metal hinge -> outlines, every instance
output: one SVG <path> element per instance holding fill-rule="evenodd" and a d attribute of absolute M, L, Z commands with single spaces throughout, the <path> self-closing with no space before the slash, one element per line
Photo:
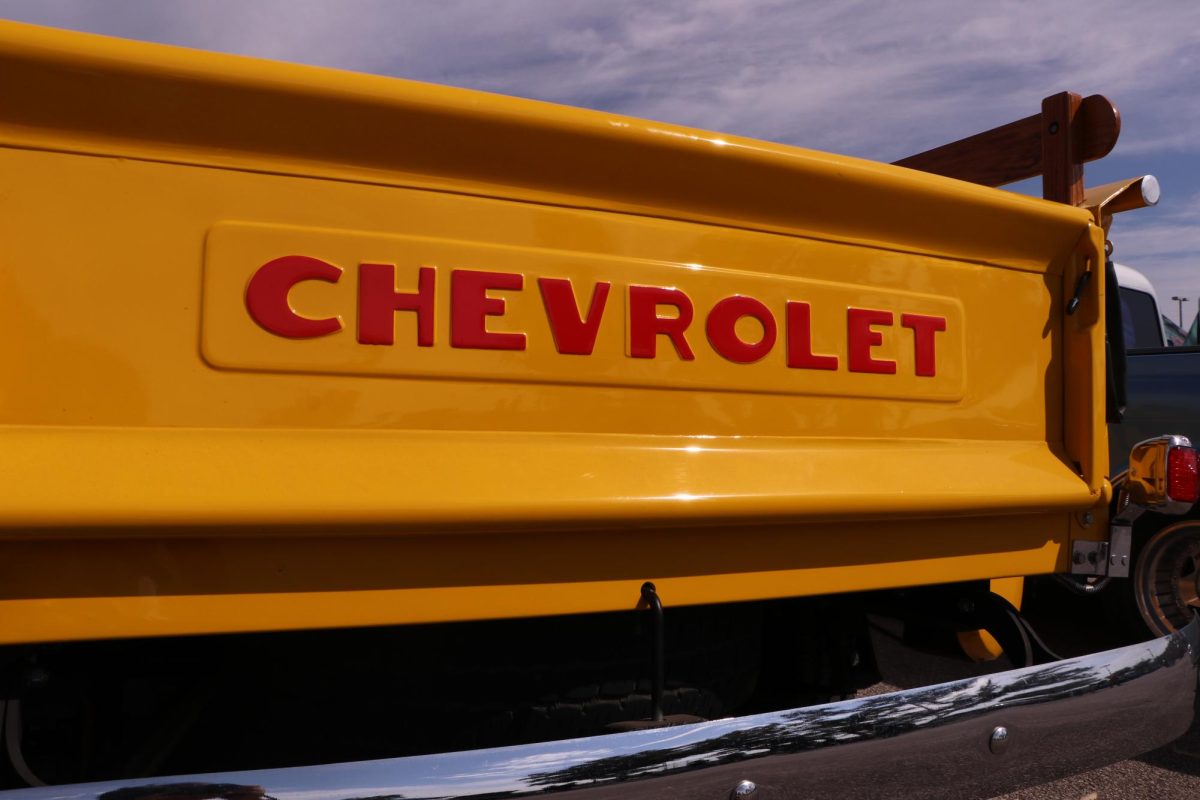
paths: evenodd
<path fill-rule="evenodd" d="M 1109 541 L 1094 541 L 1078 540 L 1073 542 L 1071 574 L 1091 576 L 1128 577 L 1131 557 L 1132 523 L 1118 519 L 1111 524 Z"/>

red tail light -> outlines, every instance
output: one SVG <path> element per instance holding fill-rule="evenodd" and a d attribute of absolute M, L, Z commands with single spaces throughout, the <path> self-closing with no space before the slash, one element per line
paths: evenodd
<path fill-rule="evenodd" d="M 1192 503 L 1200 499 L 1200 464 L 1198 464 L 1197 450 L 1189 447 L 1173 447 L 1169 449 L 1167 476 L 1167 494 L 1171 500 Z"/>

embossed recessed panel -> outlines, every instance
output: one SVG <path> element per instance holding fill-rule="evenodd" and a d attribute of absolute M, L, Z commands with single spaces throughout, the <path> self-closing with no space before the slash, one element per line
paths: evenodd
<path fill-rule="evenodd" d="M 245 370 L 703 389 L 730 391 L 955 400 L 963 395 L 966 325 L 960 304 L 951 298 L 704 264 L 684 263 L 456 240 L 227 222 L 213 227 L 207 239 L 204 295 L 203 354 L 212 366 Z M 809 242 L 801 256 L 817 262 L 834 246 Z"/>

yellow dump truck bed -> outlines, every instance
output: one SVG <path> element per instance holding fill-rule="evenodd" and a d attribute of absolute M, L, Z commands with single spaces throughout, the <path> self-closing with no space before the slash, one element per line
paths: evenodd
<path fill-rule="evenodd" d="M 455 620 L 630 608 L 647 578 L 676 606 L 1044 573 L 1065 567 L 1075 514 L 1104 503 L 1101 281 L 1088 284 L 1079 313 L 1067 318 L 1063 305 L 1104 238 L 1086 211 L 875 163 L 624 117 L 428 85 L 5 25 L 0 28 L 0 312 L 9 327 L 0 341 L 5 479 L 0 485 L 0 642 Z"/>
<path fill-rule="evenodd" d="M 1188 510 L 1197 464 L 1188 439 L 1170 435 L 1138 445 L 1111 529 L 1106 454 L 1107 375 L 1104 302 L 1104 209 L 1137 205 L 1130 184 L 1102 188 L 1091 212 L 901 168 L 606 114 L 374 77 L 240 59 L 0 23 L 0 465 L 0 709 L 8 767 L 0 771 L 0 800 L 342 800 L 346 798 L 663 797 L 986 797 L 1127 757 L 1171 741 L 1193 721 L 1200 624 L 1109 652 L 1059 660 L 1018 614 L 1021 576 L 1070 570 L 1106 582 L 1123 570 L 1138 512 Z M 1110 150 L 1119 128 L 1111 103 L 1064 94 L 1045 100 L 1042 114 L 980 135 L 1020 143 L 1021 170 L 1060 178 L 1061 200 L 1085 195 L 1079 165 Z M 880 694 L 885 659 L 955 635 L 994 655 L 999 643 L 1014 670 Z M 915 157 L 924 168 L 952 162 L 942 147 Z"/>

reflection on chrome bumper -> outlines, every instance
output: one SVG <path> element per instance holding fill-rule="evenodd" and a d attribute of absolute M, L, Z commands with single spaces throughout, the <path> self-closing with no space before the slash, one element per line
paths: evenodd
<path fill-rule="evenodd" d="M 755 798 L 877 797 L 902 792 L 904 797 L 983 797 L 1119 760 L 1165 744 L 1185 732 L 1192 720 L 1200 645 L 1200 623 L 1194 621 L 1184 631 L 1153 641 L 1103 653 L 978 678 L 825 705 L 678 727 L 511 747 L 322 766 L 0 792 L 2 800 L 184 800 L 254 800 L 265 795 L 282 800 L 348 800 L 352 798 L 488 798 L 561 794 L 591 798 L 726 798 L 744 780 L 743 791 Z"/>

